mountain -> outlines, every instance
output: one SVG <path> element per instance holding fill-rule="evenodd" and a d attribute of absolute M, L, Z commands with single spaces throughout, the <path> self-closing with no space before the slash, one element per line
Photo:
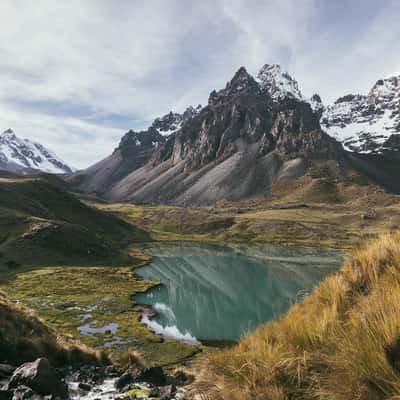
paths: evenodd
<path fill-rule="evenodd" d="M 73 169 L 60 159 L 52 152 L 39 143 L 33 142 L 27 139 L 22 139 L 16 136 L 14 132 L 10 129 L 9 129 L 0 134 L 0 169 L 12 172 L 35 172 L 39 171 L 51 173 L 56 173 L 60 174 L 73 172 Z"/>
<path fill-rule="evenodd" d="M 379 79 L 371 89 L 367 95 L 351 94 L 341 97 L 332 105 L 328 106 L 324 111 L 321 120 L 322 127 L 332 136 L 338 139 L 348 151 L 367 154 L 380 153 L 390 153 L 394 156 L 400 149 L 400 76 L 394 76 L 383 79 Z"/>
<path fill-rule="evenodd" d="M 199 113 L 201 106 L 189 107 L 182 114 L 170 112 L 160 118 L 156 118 L 148 129 L 141 131 L 137 131 L 129 130 L 122 138 L 118 146 L 111 155 L 83 171 L 79 171 L 66 179 L 71 182 L 76 186 L 85 191 L 105 194 L 115 182 L 117 182 L 126 176 L 131 172 L 146 164 L 157 150 L 163 149 L 167 142 L 173 140 L 174 134 L 185 124 L 192 118 Z"/>
<path fill-rule="evenodd" d="M 332 134 L 328 134 L 321 128 L 320 121 L 324 108 L 320 97 L 316 94 L 309 98 L 303 96 L 296 81 L 277 64 L 265 64 L 254 79 L 242 66 L 223 89 L 211 92 L 206 106 L 190 110 L 188 119 L 172 112 L 157 120 L 145 131 L 138 132 L 130 131 L 125 135 L 112 155 L 86 170 L 70 175 L 67 179 L 75 188 L 85 191 L 96 192 L 113 201 L 126 200 L 146 203 L 193 204 L 209 204 L 222 199 L 235 200 L 254 195 L 271 194 L 277 185 L 285 185 L 288 191 L 291 187 L 291 181 L 307 176 L 311 179 L 330 179 L 336 182 L 357 181 L 364 184 L 370 180 L 376 181 L 391 190 L 400 190 L 395 174 L 397 165 L 387 163 L 381 157 L 373 158 L 347 152 Z"/>

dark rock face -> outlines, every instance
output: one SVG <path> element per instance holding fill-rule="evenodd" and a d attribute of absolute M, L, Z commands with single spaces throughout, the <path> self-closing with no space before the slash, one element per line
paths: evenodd
<path fill-rule="evenodd" d="M 30 363 L 26 363 L 16 369 L 12 376 L 8 385 L 10 389 L 17 388 L 22 385 L 31 389 L 35 392 L 42 395 L 52 395 L 64 399 L 68 398 L 68 392 L 67 387 L 63 381 L 60 378 L 56 372 L 51 366 L 47 359 L 43 358 L 40 358 L 35 361 Z"/>

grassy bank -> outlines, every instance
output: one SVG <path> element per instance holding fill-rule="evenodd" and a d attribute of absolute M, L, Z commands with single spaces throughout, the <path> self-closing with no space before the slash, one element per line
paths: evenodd
<path fill-rule="evenodd" d="M 385 235 L 353 253 L 338 272 L 329 277 L 317 287 L 309 297 L 295 306 L 284 316 L 275 322 L 260 327 L 253 333 L 243 338 L 237 347 L 211 354 L 201 367 L 201 372 L 195 390 L 210 399 L 221 399 L 284 400 L 288 399 L 363 400 L 400 399 L 400 234 L 391 236 Z"/>
<path fill-rule="evenodd" d="M 0 346 L 1 362 L 6 362 L 16 365 L 29 360 L 33 360 L 38 357 L 46 357 L 56 366 L 62 366 L 67 364 L 99 362 L 105 360 L 105 356 L 100 352 L 96 352 L 81 343 L 77 342 L 72 336 L 61 335 L 55 330 L 46 325 L 31 311 L 21 305 L 17 305 L 9 301 L 4 293 L 0 292 Z"/>
<path fill-rule="evenodd" d="M 135 309 L 131 295 L 146 291 L 156 283 L 141 280 L 132 271 L 132 267 L 92 266 L 62 267 L 54 267 L 38 268 L 18 274 L 16 278 L 9 281 L 2 287 L 12 301 L 19 301 L 35 311 L 47 325 L 56 331 L 74 338 L 89 347 L 106 353 L 117 363 L 124 359 L 129 352 L 140 353 L 147 365 L 165 365 L 177 363 L 185 360 L 198 352 L 198 348 L 173 340 L 165 340 L 153 333 L 140 322 L 140 311 Z"/>

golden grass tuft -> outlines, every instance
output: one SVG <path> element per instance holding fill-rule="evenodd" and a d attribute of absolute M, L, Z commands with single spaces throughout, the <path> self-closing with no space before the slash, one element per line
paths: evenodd
<path fill-rule="evenodd" d="M 221 399 L 284 400 L 288 399 L 317 400 L 365 400 L 400 399 L 400 234 L 383 236 L 354 251 L 339 271 L 326 279 L 303 301 L 293 306 L 287 314 L 278 320 L 260 327 L 254 332 L 243 338 L 235 348 L 214 353 L 202 362 L 200 375 L 194 386 L 194 391 L 204 399 Z"/>

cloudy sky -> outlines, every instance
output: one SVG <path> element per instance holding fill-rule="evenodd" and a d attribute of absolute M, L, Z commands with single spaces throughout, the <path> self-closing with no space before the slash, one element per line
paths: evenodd
<path fill-rule="evenodd" d="M 378 78 L 400 72 L 400 0 L 206 0 L 198 1 L 176 0 L 0 0 L 0 129 L 13 128 L 18 135 L 39 141 L 52 149 L 73 166 L 82 168 L 109 154 L 126 130 L 146 127 L 154 118 L 171 110 L 181 111 L 188 105 L 205 104 L 210 90 L 221 88 L 242 64 L 254 75 L 264 63 L 279 63 L 297 79 L 304 94 L 310 95 L 318 91 L 326 104 L 349 92 L 366 92 Z"/>

